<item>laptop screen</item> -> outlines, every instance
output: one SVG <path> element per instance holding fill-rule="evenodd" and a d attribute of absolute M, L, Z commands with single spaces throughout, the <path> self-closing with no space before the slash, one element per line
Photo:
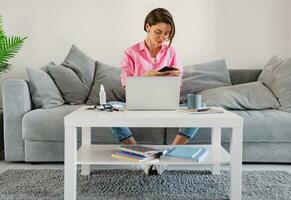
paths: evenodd
<path fill-rule="evenodd" d="M 178 109 L 180 96 L 180 89 L 181 77 L 174 77 L 127 77 L 126 92 L 126 106 L 127 110 L 174 110 Z"/>

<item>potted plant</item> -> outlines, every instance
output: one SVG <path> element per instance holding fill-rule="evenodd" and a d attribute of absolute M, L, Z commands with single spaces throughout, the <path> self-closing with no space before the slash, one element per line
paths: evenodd
<path fill-rule="evenodd" d="M 11 65 L 8 62 L 9 59 L 13 58 L 15 54 L 19 51 L 22 46 L 24 42 L 24 40 L 28 37 L 24 37 L 22 38 L 18 36 L 6 36 L 2 25 L 2 16 L 0 16 L 0 76 L 9 69 Z"/>

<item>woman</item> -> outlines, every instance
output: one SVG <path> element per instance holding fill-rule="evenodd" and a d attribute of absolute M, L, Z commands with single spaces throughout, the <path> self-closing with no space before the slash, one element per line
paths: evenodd
<path fill-rule="evenodd" d="M 182 67 L 179 62 L 175 51 L 171 44 L 175 34 L 175 26 L 172 15 L 165 8 L 158 8 L 151 11 L 146 17 L 144 23 L 144 29 L 147 33 L 145 40 L 130 47 L 126 50 L 122 61 L 121 68 L 122 69 L 121 78 L 122 86 L 126 88 L 126 77 L 131 76 L 182 76 Z M 196 128 L 180 128 L 172 144 L 186 144 L 194 136 L 198 129 Z M 137 144 L 129 128 L 116 128 L 111 128 L 112 133 L 122 142 L 125 144 Z M 160 72 L 158 71 L 165 66 L 169 66 L 175 68 L 176 70 L 164 72 Z"/>

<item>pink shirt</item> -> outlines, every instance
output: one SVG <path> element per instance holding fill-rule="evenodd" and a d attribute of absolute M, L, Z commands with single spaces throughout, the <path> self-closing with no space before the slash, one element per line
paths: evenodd
<path fill-rule="evenodd" d="M 121 65 L 121 80 L 122 86 L 126 86 L 126 76 L 142 76 L 148 71 L 153 69 L 157 71 L 166 66 L 174 67 L 179 69 L 182 75 L 182 67 L 178 59 L 175 50 L 171 45 L 168 49 L 168 45 L 163 44 L 161 50 L 157 55 L 155 61 L 151 56 L 146 46 L 144 41 L 136 44 L 128 48 L 125 52 Z"/>

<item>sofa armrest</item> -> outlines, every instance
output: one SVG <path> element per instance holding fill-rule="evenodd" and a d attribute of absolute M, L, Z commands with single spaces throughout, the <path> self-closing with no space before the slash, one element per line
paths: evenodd
<path fill-rule="evenodd" d="M 3 90 L 3 107 L 4 129 L 4 144 L 5 160 L 10 161 L 24 161 L 24 142 L 22 138 L 22 119 L 24 114 L 32 110 L 31 99 L 27 80 L 20 80 L 12 79 L 10 80 L 6 80 L 3 85 L 2 92 Z"/>

